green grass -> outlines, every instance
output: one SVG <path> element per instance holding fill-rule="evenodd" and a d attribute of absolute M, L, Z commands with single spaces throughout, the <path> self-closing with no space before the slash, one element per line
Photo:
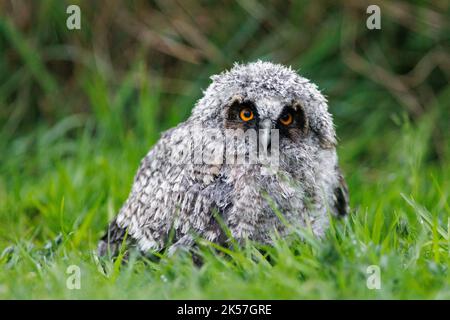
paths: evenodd
<path fill-rule="evenodd" d="M 176 10 L 157 8 L 166 15 L 175 12 L 198 29 L 192 44 L 160 20 L 143 18 L 138 13 L 150 13 L 147 2 L 137 1 L 135 6 L 123 6 L 117 10 L 152 24 L 149 28 L 181 45 L 190 45 L 197 50 L 166 57 L 139 42 L 130 42 L 134 35 L 124 32 L 119 18 L 110 23 L 114 31 L 109 35 L 95 22 L 96 12 L 85 7 L 82 32 L 68 32 L 65 27 L 64 2 L 48 0 L 34 6 L 30 30 L 18 12 L 0 18 L 0 298 L 11 299 L 83 298 L 166 299 L 242 298 L 303 299 L 322 298 L 357 299 L 450 299 L 450 207 L 448 201 L 450 190 L 449 106 L 450 90 L 447 65 L 433 65 L 429 73 L 419 74 L 417 83 L 402 78 L 409 91 L 399 95 L 394 85 L 365 71 L 345 54 L 354 41 L 367 63 L 377 65 L 393 75 L 408 74 L 428 52 L 449 47 L 445 26 L 417 20 L 426 27 L 415 28 L 404 19 L 399 27 L 391 11 L 383 8 L 383 31 L 378 33 L 359 28 L 353 35 L 347 25 L 359 26 L 366 14 L 357 7 L 346 11 L 330 2 L 320 6 L 295 3 L 287 16 L 279 4 L 267 9 L 237 2 L 227 11 L 209 4 L 207 17 L 193 22 Z M 260 57 L 292 65 L 319 85 L 328 97 L 340 140 L 339 149 L 340 162 L 349 185 L 352 211 L 347 219 L 334 221 L 323 240 L 314 239 L 304 230 L 298 230 L 290 239 L 275 239 L 274 246 L 264 248 L 265 256 L 252 244 L 230 250 L 203 243 L 198 250 L 204 261 L 201 267 L 195 266 L 187 253 L 168 258 L 164 253 L 158 263 L 133 256 L 127 265 L 103 260 L 104 269 L 95 254 L 97 241 L 126 198 L 140 160 L 159 137 L 160 132 L 186 119 L 194 103 L 208 83 L 208 76 L 230 66 L 233 61 L 250 61 Z M 367 289 L 367 267 L 378 265 L 381 272 L 381 290 Z M 81 272 L 81 290 L 68 290 L 67 267 L 77 265 Z M 202 7 L 183 8 L 193 16 L 205 16 Z M 195 56 L 182 60 L 189 53 L 204 54 L 205 62 Z M 410 110 L 412 100 L 421 105 L 424 110 Z M 429 8 L 417 7 L 417 15 L 424 16 Z M 106 20 L 109 7 L 101 10 Z"/>
<path fill-rule="evenodd" d="M 334 222 L 325 239 L 320 241 L 309 238 L 301 242 L 301 233 L 289 240 L 278 239 L 273 247 L 266 248 L 269 259 L 262 256 L 253 246 L 215 253 L 209 245 L 201 246 L 200 252 L 205 262 L 199 269 L 185 253 L 171 258 L 163 256 L 159 263 L 137 259 L 124 266 L 108 264 L 106 273 L 100 268 L 94 252 L 97 240 L 126 197 L 137 165 L 156 135 L 144 127 L 142 113 L 150 99 L 136 106 L 134 124 L 127 130 L 115 116 L 100 107 L 113 108 L 114 104 L 103 101 L 108 95 L 99 86 L 91 99 L 100 108 L 90 117 L 74 115 L 61 120 L 51 127 L 41 126 L 28 135 L 21 136 L 8 143 L 1 163 L 0 196 L 0 247 L 3 252 L 1 259 L 0 290 L 1 298 L 312 298 L 450 298 L 450 279 L 448 275 L 450 234 L 448 218 L 450 214 L 448 202 L 450 174 L 449 161 L 424 163 L 434 118 L 425 118 L 417 125 L 403 123 L 392 129 L 393 142 L 386 147 L 387 155 L 374 166 L 352 159 L 359 149 L 358 138 L 342 139 L 340 151 L 342 164 L 346 173 L 351 195 L 352 212 L 348 219 Z M 378 265 L 381 269 L 381 290 L 369 290 L 366 286 L 368 265 Z M 81 268 L 81 290 L 68 290 L 66 268 L 74 264 Z M 119 101 L 125 89 L 117 92 L 114 100 Z M 389 131 L 382 136 L 374 139 L 385 140 Z M 92 123 L 100 123 L 94 133 Z"/>

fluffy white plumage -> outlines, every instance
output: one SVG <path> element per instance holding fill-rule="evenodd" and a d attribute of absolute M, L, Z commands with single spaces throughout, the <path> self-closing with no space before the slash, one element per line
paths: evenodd
<path fill-rule="evenodd" d="M 224 245 L 229 240 L 217 220 L 218 215 L 237 241 L 249 239 L 269 244 L 274 230 L 283 235 L 288 233 L 288 229 L 280 219 L 280 213 L 289 224 L 310 225 L 317 236 L 322 236 L 328 224 L 329 212 L 342 216 L 348 212 L 348 196 L 344 180 L 339 170 L 336 152 L 336 139 L 332 118 L 328 111 L 327 102 L 315 85 L 289 68 L 267 62 L 258 61 L 253 63 L 236 65 L 230 70 L 211 77 L 212 82 L 194 108 L 190 117 L 184 122 L 166 132 L 144 158 L 136 175 L 130 195 L 99 244 L 99 254 L 103 255 L 110 249 L 114 253 L 128 228 L 128 237 L 143 251 L 163 249 L 168 246 L 169 235 L 173 229 L 173 237 L 170 249 L 195 245 L 194 237 L 199 236 Z M 223 144 L 218 137 L 210 134 L 207 129 L 214 129 L 225 136 L 228 130 L 268 129 L 263 124 L 279 131 L 279 159 L 276 174 L 264 174 L 262 163 L 247 163 L 239 164 L 226 162 L 222 155 Z M 195 161 L 195 153 L 219 155 L 215 161 L 206 163 Z M 239 138 L 235 146 L 238 154 L 247 155 L 249 142 Z M 254 119 L 243 121 L 238 114 L 250 110 Z M 281 120 L 287 117 L 288 112 L 293 118 L 291 125 L 283 125 Z"/>

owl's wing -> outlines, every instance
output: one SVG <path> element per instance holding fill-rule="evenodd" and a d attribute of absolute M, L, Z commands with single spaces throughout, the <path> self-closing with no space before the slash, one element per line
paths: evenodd
<path fill-rule="evenodd" d="M 212 241 L 216 241 L 220 235 L 219 227 L 213 214 L 216 210 L 220 213 L 227 208 L 230 202 L 228 198 L 230 186 L 221 178 L 221 165 L 210 165 L 193 163 L 184 152 L 186 150 L 184 144 L 189 144 L 188 129 L 181 127 L 177 127 L 165 133 L 154 147 L 142 161 L 134 180 L 133 186 L 127 201 L 121 209 L 116 219 L 117 225 L 122 229 L 128 229 L 128 236 L 135 240 L 142 251 L 153 249 L 159 250 L 165 247 L 169 242 L 188 241 L 186 236 L 193 232 L 201 235 Z M 206 141 L 202 146 L 207 148 L 210 142 Z"/>
<path fill-rule="evenodd" d="M 347 185 L 345 180 L 339 168 L 338 169 L 338 184 L 336 188 L 334 190 L 334 208 L 337 215 L 342 217 L 348 214 L 350 209 L 349 208 L 349 194 Z"/>

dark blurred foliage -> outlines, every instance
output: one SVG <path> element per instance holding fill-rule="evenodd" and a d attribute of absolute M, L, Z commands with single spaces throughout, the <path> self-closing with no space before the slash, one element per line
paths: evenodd
<path fill-rule="evenodd" d="M 450 76 L 449 24 L 450 3 L 446 1 L 397 1 L 393 2 L 365 1 L 260 1 L 254 0 L 188 1 L 119 1 L 1 0 L 0 5 L 0 133 L 5 140 L 30 132 L 38 125 L 50 125 L 70 114 L 97 114 L 93 105 L 101 98 L 95 94 L 104 90 L 110 97 L 127 83 L 128 93 L 123 95 L 121 119 L 125 123 L 144 85 L 150 87 L 150 95 L 158 96 L 159 109 L 151 113 L 158 132 L 186 118 L 195 102 L 209 83 L 209 76 L 231 66 L 235 61 L 242 62 L 265 59 L 290 65 L 318 84 L 329 100 L 341 137 L 363 136 L 361 153 L 370 146 L 370 139 L 397 125 L 394 120 L 407 116 L 413 123 L 430 114 L 435 114 L 434 147 L 432 158 L 439 157 L 448 144 L 450 92 L 449 80 Z M 66 25 L 68 4 L 78 4 L 81 8 L 82 30 L 67 30 Z M 368 30 L 366 26 L 368 4 L 378 4 L 381 8 L 382 30 Z"/>

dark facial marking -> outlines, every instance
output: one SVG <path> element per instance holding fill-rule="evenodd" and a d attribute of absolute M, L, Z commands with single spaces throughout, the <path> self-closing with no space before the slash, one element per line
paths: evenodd
<path fill-rule="evenodd" d="M 225 128 L 230 129 L 241 129 L 245 131 L 250 128 L 256 129 L 259 119 L 257 109 L 253 102 L 237 97 L 232 100 L 232 101 L 228 107 L 225 122 Z M 242 118 L 243 115 L 245 120 L 250 114 L 252 114 L 251 120 L 245 121 Z"/>
<path fill-rule="evenodd" d="M 304 109 L 299 102 L 293 102 L 292 104 L 284 107 L 282 112 L 281 112 L 277 122 L 277 127 L 280 131 L 280 136 L 290 137 L 292 140 L 296 140 L 302 136 L 305 136 L 308 132 L 308 121 Z"/>

